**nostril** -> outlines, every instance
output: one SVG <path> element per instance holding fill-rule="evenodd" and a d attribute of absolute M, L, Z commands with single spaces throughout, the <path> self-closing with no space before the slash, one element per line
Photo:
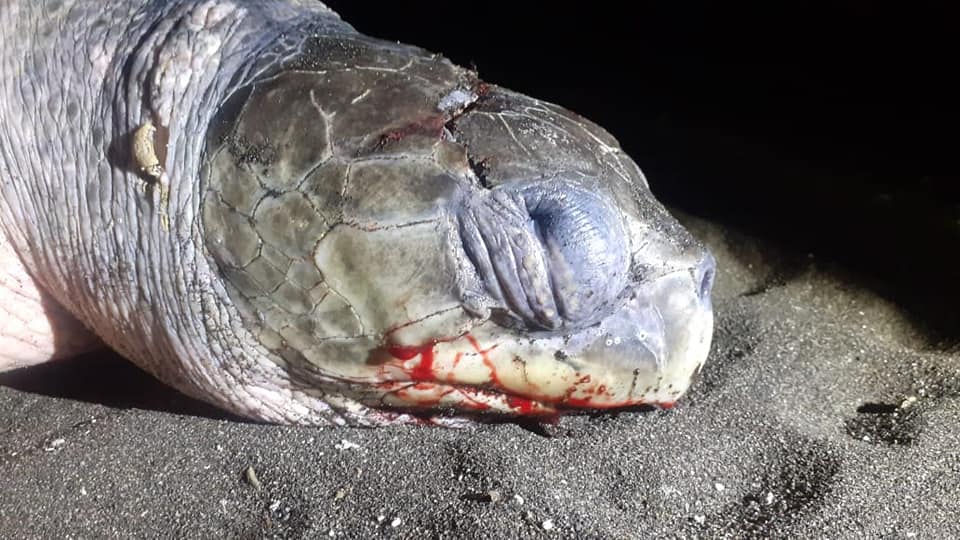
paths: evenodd
<path fill-rule="evenodd" d="M 700 278 L 698 292 L 698 297 L 702 300 L 709 298 L 712 288 L 714 280 L 716 268 L 715 259 L 708 252 L 698 267 Z"/>

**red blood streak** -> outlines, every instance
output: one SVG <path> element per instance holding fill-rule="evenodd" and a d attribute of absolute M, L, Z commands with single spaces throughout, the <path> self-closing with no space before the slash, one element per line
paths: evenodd
<path fill-rule="evenodd" d="M 414 407 L 427 408 L 434 407 L 440 404 L 445 397 L 453 393 L 456 390 L 452 388 L 443 388 L 435 384 L 422 382 L 416 384 L 411 387 L 406 387 L 393 392 L 394 396 L 404 401 L 408 402 L 409 406 Z M 411 392 L 411 389 L 418 392 L 437 392 L 435 396 L 422 396 Z"/>
<path fill-rule="evenodd" d="M 480 345 L 477 339 L 470 334 L 465 334 L 466 338 L 477 353 L 481 355 L 482 360 L 484 364 L 490 371 L 490 376 L 491 382 L 495 387 L 503 388 L 496 372 L 496 367 L 487 354 L 499 345 L 495 345 L 487 349 L 481 349 Z"/>
<path fill-rule="evenodd" d="M 411 380 L 418 381 L 426 381 L 434 379 L 433 372 L 433 366 L 434 358 L 432 345 L 429 349 L 424 349 L 421 355 L 420 362 L 413 369 L 410 373 Z"/>
<path fill-rule="evenodd" d="M 422 346 L 392 346 L 388 348 L 388 352 L 394 357 L 404 361 L 409 360 L 421 354 L 422 350 Z"/>
<path fill-rule="evenodd" d="M 389 353 L 397 359 L 405 361 L 420 356 L 420 362 L 407 373 L 413 381 L 430 381 L 435 380 L 433 373 L 434 353 L 433 349 L 436 342 L 431 342 L 427 344 L 419 346 L 392 346 L 388 348 Z"/>
<path fill-rule="evenodd" d="M 535 403 L 531 400 L 524 398 L 513 396 L 506 396 L 506 398 L 508 405 L 522 415 L 531 414 L 535 411 Z"/>
<path fill-rule="evenodd" d="M 468 400 L 465 400 L 459 403 L 465 409 L 476 411 L 486 411 L 490 409 L 490 405 L 485 403 Z"/>
<path fill-rule="evenodd" d="M 384 134 L 381 139 L 382 142 L 392 142 L 401 140 L 406 137 L 412 135 L 418 135 L 439 136 L 446 121 L 443 116 L 430 116 L 415 121 L 400 127 Z"/>
<path fill-rule="evenodd" d="M 455 355 L 452 366 L 452 369 L 447 373 L 446 380 L 449 383 L 456 383 L 456 374 L 454 370 L 458 367 L 461 361 L 463 356 L 463 352 L 457 352 Z"/>
<path fill-rule="evenodd" d="M 376 387 L 387 392 L 391 392 L 404 385 L 401 381 L 394 381 L 385 381 L 376 383 Z"/>
<path fill-rule="evenodd" d="M 464 400 L 460 402 L 464 407 L 479 411 L 484 411 L 490 409 L 491 405 L 478 400 L 479 392 L 469 388 L 461 388 L 459 391 Z"/>
<path fill-rule="evenodd" d="M 644 404 L 645 402 L 641 400 L 639 401 L 600 402 L 594 401 L 593 397 L 587 398 L 568 398 L 560 401 L 561 404 L 573 408 L 584 408 L 601 410 L 618 408 Z"/>
<path fill-rule="evenodd" d="M 599 409 L 610 409 L 649 403 L 667 411 L 675 406 L 675 402 L 646 402 L 642 400 L 632 400 L 613 402 L 596 401 L 598 397 L 607 393 L 609 389 L 604 385 L 586 388 L 580 386 L 591 383 L 591 375 L 577 373 L 575 382 L 568 388 L 563 398 L 540 396 L 538 400 L 511 395 L 504 395 L 507 405 L 519 415 L 540 415 L 553 409 L 546 403 L 553 403 L 572 408 Z M 408 361 L 420 356 L 419 362 L 411 368 L 402 367 L 412 381 L 418 383 L 411 388 L 420 392 L 438 389 L 438 396 L 416 399 L 405 389 L 396 390 L 395 394 L 398 398 L 411 401 L 420 406 L 437 406 L 441 399 L 453 393 L 452 387 L 441 390 L 439 386 L 429 384 L 438 380 L 433 371 L 435 360 L 434 346 L 439 342 L 454 341 L 459 338 L 433 339 L 426 344 L 413 346 L 403 345 L 388 346 L 386 350 L 395 358 L 402 361 Z M 468 333 L 464 336 L 489 370 L 491 384 L 500 389 L 504 388 L 498 377 L 495 364 L 489 357 L 489 352 L 496 349 L 498 345 L 483 349 L 477 339 Z M 487 395 L 486 391 L 477 388 L 461 387 L 457 391 L 462 397 L 457 401 L 461 408 L 482 411 L 493 407 L 478 398 L 480 394 Z M 382 389 L 389 391 L 401 383 L 397 381 L 385 381 L 377 385 Z M 464 352 L 457 352 L 453 360 L 453 367 L 457 367 L 462 359 Z M 572 397 L 578 390 L 588 396 L 580 398 Z M 447 382 L 455 382 L 455 374 L 448 373 Z"/>
<path fill-rule="evenodd" d="M 568 399 L 563 400 L 561 404 L 577 408 L 600 408 L 601 406 L 595 403 L 591 403 L 590 399 L 566 398 Z"/>

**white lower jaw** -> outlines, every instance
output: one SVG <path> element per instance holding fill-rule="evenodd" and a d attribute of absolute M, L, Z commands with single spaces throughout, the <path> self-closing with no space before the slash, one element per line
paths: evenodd
<path fill-rule="evenodd" d="M 695 311 L 669 340 L 669 353 L 663 362 L 644 362 L 631 369 L 630 359 L 603 358 L 596 350 L 606 344 L 598 342 L 599 332 L 591 344 L 589 355 L 566 354 L 572 340 L 559 337 L 522 339 L 491 323 L 486 323 L 457 338 L 439 340 L 415 347 L 397 347 L 389 349 L 392 360 L 379 368 L 376 386 L 383 394 L 380 406 L 408 409 L 450 409 L 473 412 L 515 415 L 551 415 L 565 409 L 609 409 L 649 404 L 669 407 L 687 390 L 693 377 L 705 360 L 710 347 L 713 320 L 711 309 L 707 306 Z"/>

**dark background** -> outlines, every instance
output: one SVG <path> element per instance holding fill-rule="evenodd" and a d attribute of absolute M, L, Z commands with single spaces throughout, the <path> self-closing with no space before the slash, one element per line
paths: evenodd
<path fill-rule="evenodd" d="M 902 3 L 889 8 L 864 0 L 824 2 L 575 2 L 565 8 L 558 3 L 332 0 L 326 3 L 364 34 L 423 46 L 460 64 L 476 66 L 484 79 L 568 107 L 607 128 L 646 172 L 655 194 L 675 208 L 726 224 L 837 265 L 907 310 L 935 347 L 960 339 L 960 257 L 960 180 L 957 161 L 960 85 L 954 80 L 960 63 L 956 14 L 944 3 Z"/>

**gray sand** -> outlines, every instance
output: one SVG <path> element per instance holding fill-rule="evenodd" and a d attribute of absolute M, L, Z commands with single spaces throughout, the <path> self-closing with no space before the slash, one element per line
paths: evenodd
<path fill-rule="evenodd" d="M 960 536 L 960 352 L 929 343 L 898 308 L 811 255 L 786 255 L 714 225 L 687 217 L 692 230 L 711 245 L 721 267 L 715 294 L 717 325 L 713 351 L 698 383 L 674 410 L 577 417 L 541 429 L 513 424 L 486 425 L 464 430 L 410 427 L 378 430 L 293 428 L 252 424 L 226 418 L 148 382 L 136 372 L 114 384 L 100 381 L 105 369 L 128 369 L 109 360 L 91 374 L 75 367 L 0 376 L 0 490 L 0 536 L 7 538 L 121 537 L 568 538 L 717 537 L 943 538 Z M 43 390 L 36 378 L 58 376 L 72 379 L 53 388 L 91 386 L 99 390 L 76 399 L 69 391 Z M 248 466 L 255 470 L 256 482 L 245 477 Z"/>

